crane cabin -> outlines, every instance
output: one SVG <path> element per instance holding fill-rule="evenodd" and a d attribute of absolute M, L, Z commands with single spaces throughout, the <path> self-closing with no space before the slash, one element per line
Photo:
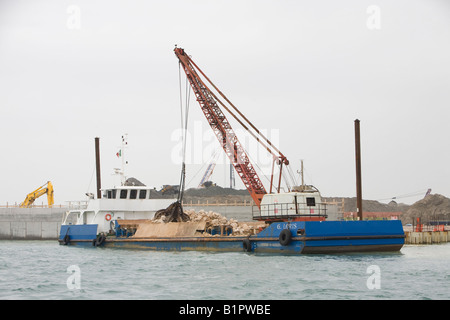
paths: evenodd
<path fill-rule="evenodd" d="M 303 186 L 294 187 L 290 192 L 265 194 L 261 201 L 259 210 L 252 210 L 253 220 L 280 221 L 324 221 L 327 217 L 326 210 L 326 204 L 322 202 L 322 199 L 320 193 L 315 187 L 302 185 Z"/>

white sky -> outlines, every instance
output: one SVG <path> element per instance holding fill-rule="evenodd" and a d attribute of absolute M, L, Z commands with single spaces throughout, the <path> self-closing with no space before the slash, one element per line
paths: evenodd
<path fill-rule="evenodd" d="M 102 176 L 102 187 L 117 183 L 112 169 L 121 165 L 115 154 L 119 149 L 122 134 L 128 133 L 127 174 L 159 190 L 163 184 L 179 183 L 180 166 L 172 157 L 179 143 L 172 138 L 180 126 L 178 63 L 173 51 L 175 44 L 183 48 L 232 102 L 260 129 L 271 132 L 296 173 L 304 159 L 306 183 L 315 185 L 326 196 L 355 197 L 354 119 L 361 119 L 363 199 L 377 200 L 418 193 L 416 197 L 399 198 L 398 202 L 411 203 L 422 198 L 428 187 L 434 192 L 450 197 L 450 62 L 450 4 L 447 0 L 369 1 L 274 1 L 205 1 L 36 1 L 0 0 L 0 134 L 2 138 L 0 205 L 22 201 L 28 193 L 49 180 L 54 184 L 56 204 L 85 199 L 85 191 L 95 192 L 95 175 L 94 137 L 100 137 Z M 190 101 L 189 130 L 200 148 L 212 144 L 211 131 L 196 101 Z M 209 157 L 187 165 L 187 187 L 197 187 Z M 218 164 L 212 179 L 220 185 L 229 186 L 227 166 Z M 202 140 L 193 130 L 201 126 Z M 244 188 L 237 179 L 237 188 Z M 46 202 L 45 196 L 37 202 Z"/>

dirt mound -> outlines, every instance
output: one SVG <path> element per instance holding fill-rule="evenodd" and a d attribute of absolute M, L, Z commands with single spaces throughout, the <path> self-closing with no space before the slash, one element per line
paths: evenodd
<path fill-rule="evenodd" d="M 183 199 L 184 203 L 206 203 L 207 200 L 210 203 L 229 203 L 233 202 L 242 203 L 245 201 L 249 201 L 252 199 L 249 194 L 248 190 L 240 190 L 228 188 L 223 188 L 219 186 L 213 186 L 206 188 L 191 188 L 185 191 Z"/>
<path fill-rule="evenodd" d="M 146 186 L 146 185 L 142 183 L 142 182 L 137 179 L 133 177 L 131 177 L 127 179 L 124 184 L 126 186 Z"/>
<path fill-rule="evenodd" d="M 364 212 L 399 212 L 399 211 L 404 213 L 408 210 L 410 206 L 402 203 L 396 203 L 395 201 L 391 201 L 389 204 L 381 203 L 375 200 L 363 200 L 362 205 Z M 328 202 L 339 202 L 344 201 L 344 212 L 356 212 L 357 208 L 357 198 L 355 197 L 350 198 L 338 197 L 323 197 L 324 200 Z"/>
<path fill-rule="evenodd" d="M 185 191 L 185 196 L 200 196 L 204 197 L 213 196 L 224 196 L 233 195 L 246 196 L 249 194 L 247 190 L 243 189 L 244 190 L 240 190 L 229 188 L 223 188 L 219 186 L 209 186 L 211 187 L 203 188 L 191 188 Z"/>
<path fill-rule="evenodd" d="M 406 212 L 403 216 L 401 220 L 405 223 L 411 223 L 417 218 L 421 219 L 422 223 L 426 223 L 433 220 L 450 220 L 450 199 L 442 195 L 438 194 L 430 194 L 423 199 L 413 204 Z"/>

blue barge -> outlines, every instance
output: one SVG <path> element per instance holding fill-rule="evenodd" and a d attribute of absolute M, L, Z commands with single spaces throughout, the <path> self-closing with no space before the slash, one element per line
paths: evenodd
<path fill-rule="evenodd" d="M 60 230 L 59 243 L 65 245 L 74 245 L 168 251 L 185 251 L 189 250 L 206 251 L 271 253 L 288 254 L 365 252 L 376 252 L 399 251 L 404 244 L 405 236 L 400 220 L 332 221 L 326 220 L 326 204 L 321 201 L 320 192 L 314 188 L 309 188 L 298 191 L 265 195 L 259 209 L 252 213 L 255 226 L 243 233 L 239 229 L 239 225 L 222 218 L 222 223 L 217 224 L 203 216 L 187 215 L 183 211 L 181 204 L 177 207 L 178 202 L 172 204 L 167 209 L 154 212 L 159 200 L 135 199 L 134 195 L 143 191 L 135 187 L 118 187 L 116 192 L 106 190 L 104 199 L 91 199 L 87 208 L 82 211 L 75 209 L 68 212 Z M 167 220 L 166 212 L 174 213 L 176 208 L 186 218 L 181 220 Z M 70 222 L 70 216 L 75 216 L 75 223 Z"/>
<path fill-rule="evenodd" d="M 99 246 L 117 248 L 144 249 L 166 251 L 185 251 L 189 250 L 227 252 L 244 252 L 290 254 L 344 253 L 353 252 L 380 252 L 399 251 L 404 244 L 404 232 L 400 221 L 311 221 L 273 222 L 257 234 L 249 236 L 217 235 L 178 236 L 172 237 L 136 237 L 121 233 L 110 236 L 98 235 L 96 225 L 62 225 L 59 240 L 60 244 L 91 246 Z M 119 224 L 117 230 L 121 230 Z"/>

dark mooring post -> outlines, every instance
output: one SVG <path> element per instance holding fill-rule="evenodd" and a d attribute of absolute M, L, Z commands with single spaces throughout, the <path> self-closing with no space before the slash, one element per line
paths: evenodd
<path fill-rule="evenodd" d="M 100 156 L 99 143 L 99 139 L 97 136 L 95 139 L 95 145 L 96 163 L 96 170 L 97 188 L 97 198 L 100 199 L 101 197 L 101 184 L 100 165 Z"/>
<path fill-rule="evenodd" d="M 361 163 L 360 140 L 360 120 L 356 119 L 355 122 L 355 149 L 356 171 L 356 180 L 357 202 L 357 215 L 359 220 L 363 219 L 362 196 L 361 170 Z"/>

